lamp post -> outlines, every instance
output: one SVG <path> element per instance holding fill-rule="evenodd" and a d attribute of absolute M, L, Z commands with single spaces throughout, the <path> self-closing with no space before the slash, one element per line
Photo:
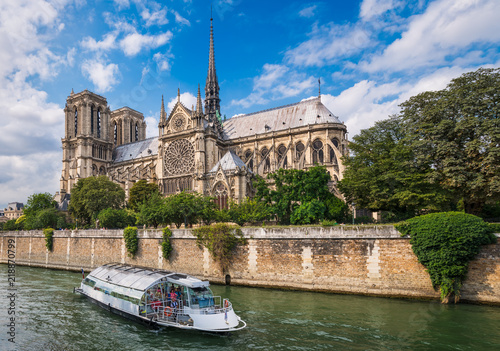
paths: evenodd
<path fill-rule="evenodd" d="M 352 223 L 354 226 L 355 222 L 354 224 L 355 220 L 355 204 L 353 201 L 352 205 L 353 211 Z"/>

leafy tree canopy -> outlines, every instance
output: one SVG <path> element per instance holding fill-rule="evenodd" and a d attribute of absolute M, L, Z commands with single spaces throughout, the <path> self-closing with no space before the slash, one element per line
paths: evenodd
<path fill-rule="evenodd" d="M 80 179 L 71 191 L 71 198 L 69 206 L 69 211 L 83 224 L 90 224 L 96 219 L 99 212 L 107 208 L 111 208 L 118 209 L 123 207 L 125 198 L 125 191 L 117 184 L 112 182 L 105 176 L 91 177 Z"/>
<path fill-rule="evenodd" d="M 138 180 L 131 188 L 129 194 L 129 198 L 128 203 L 130 208 L 134 211 L 138 211 L 139 205 L 150 198 L 154 194 L 160 194 L 159 189 L 157 185 L 153 183 L 149 183 L 145 180 Z"/>
<path fill-rule="evenodd" d="M 461 200 L 466 213 L 480 213 L 486 203 L 493 203 L 500 199 L 500 126 L 499 112 L 500 69 L 480 69 L 453 80 L 446 89 L 434 92 L 426 92 L 413 97 L 401 105 L 402 110 L 399 115 L 377 123 L 371 128 L 361 131 L 350 145 L 353 156 L 344 158 L 346 170 L 339 187 L 349 202 L 355 202 L 357 206 L 377 210 L 389 211 L 401 217 L 410 217 L 422 210 L 441 211 L 455 208 Z"/>

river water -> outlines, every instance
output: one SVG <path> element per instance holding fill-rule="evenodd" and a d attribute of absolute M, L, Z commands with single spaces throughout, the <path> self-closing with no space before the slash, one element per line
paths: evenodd
<path fill-rule="evenodd" d="M 169 328 L 154 330 L 105 311 L 82 296 L 73 293 L 73 287 L 78 286 L 81 280 L 81 273 L 18 266 L 15 273 L 17 293 L 14 303 L 15 311 L 15 344 L 9 342 L 8 311 L 9 307 L 7 265 L 0 264 L 0 350 L 248 350 L 500 350 L 500 307 L 461 304 L 457 305 L 442 305 L 436 302 L 366 297 L 359 296 L 287 291 L 268 289 L 213 285 L 214 294 L 230 298 L 239 316 L 248 323 L 248 328 L 230 335 L 217 335 Z"/>

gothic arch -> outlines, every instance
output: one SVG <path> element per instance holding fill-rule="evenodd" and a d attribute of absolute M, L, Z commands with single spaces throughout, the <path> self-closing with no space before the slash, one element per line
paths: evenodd
<path fill-rule="evenodd" d="M 226 183 L 222 181 L 217 181 L 219 182 L 216 182 L 213 188 L 212 193 L 215 197 L 215 201 L 220 210 L 229 208 L 228 207 L 229 193 L 229 187 Z"/>
<path fill-rule="evenodd" d="M 268 147 L 263 147 L 261 150 L 260 154 L 264 164 L 264 173 L 266 173 L 270 172 L 270 167 L 269 150 L 266 148 Z"/>
<path fill-rule="evenodd" d="M 323 142 L 319 139 L 315 139 L 312 144 L 312 163 L 314 164 L 318 163 L 319 164 L 323 164 L 324 160 L 324 150 Z"/>
<path fill-rule="evenodd" d="M 287 168 L 287 153 L 288 149 L 287 148 L 284 144 L 280 144 L 278 147 L 277 151 L 278 157 L 278 163 L 279 167 L 283 168 Z"/>

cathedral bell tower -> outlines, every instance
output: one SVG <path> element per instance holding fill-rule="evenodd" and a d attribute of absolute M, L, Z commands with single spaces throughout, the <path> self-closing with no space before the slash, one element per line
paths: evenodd
<path fill-rule="evenodd" d="M 61 194 L 70 193 L 73 186 L 81 178 L 106 174 L 107 166 L 111 160 L 113 143 L 110 139 L 110 111 L 105 98 L 86 90 L 76 94 L 72 91 L 66 102 L 65 113 L 65 136 L 62 140 L 63 156 L 63 167 L 60 182 Z"/>

